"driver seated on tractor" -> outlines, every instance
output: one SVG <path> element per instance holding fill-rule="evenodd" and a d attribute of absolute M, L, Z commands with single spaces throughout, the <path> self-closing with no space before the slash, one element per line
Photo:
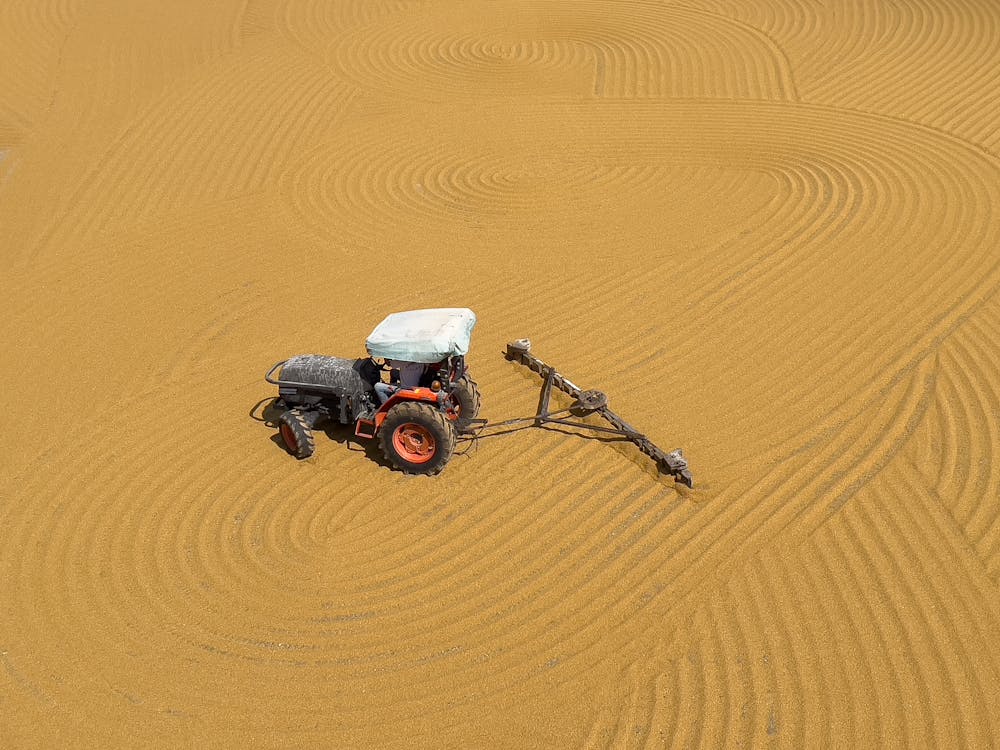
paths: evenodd
<path fill-rule="evenodd" d="M 387 360 L 387 364 L 390 368 L 398 373 L 398 383 L 394 384 L 379 381 L 373 385 L 381 406 L 398 390 L 415 388 L 419 386 L 420 380 L 426 368 L 425 364 L 413 362 Z"/>

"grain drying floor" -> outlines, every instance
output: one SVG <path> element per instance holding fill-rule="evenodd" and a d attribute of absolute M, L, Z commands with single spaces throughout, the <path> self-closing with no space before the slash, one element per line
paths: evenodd
<path fill-rule="evenodd" d="M 1000 374 L 1000 6 L 990 0 L 797 2 L 566 0 L 3 0 L 0 4 L 0 237 L 5 286 L 0 338 L 7 424 L 0 437 L 0 747 L 455 747 L 988 747 L 1000 742 Z M 631 450 L 534 430 L 483 442 L 435 479 L 402 477 L 336 430 L 319 437 L 316 458 L 296 464 L 259 419 L 269 364 L 301 351 L 360 356 L 365 334 L 389 310 L 470 305 L 480 316 L 470 359 L 492 419 L 531 411 L 539 381 L 499 356 L 505 341 L 523 336 L 582 386 L 606 389 L 615 407 L 667 448 L 685 447 L 698 485 L 680 492 Z"/>

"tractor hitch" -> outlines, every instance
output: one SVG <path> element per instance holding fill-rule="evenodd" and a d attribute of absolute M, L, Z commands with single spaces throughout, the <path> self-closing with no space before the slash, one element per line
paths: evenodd
<path fill-rule="evenodd" d="M 557 424 L 619 436 L 632 442 L 645 454 L 653 459 L 662 473 L 669 474 L 678 482 L 688 487 L 693 488 L 693 480 L 686 461 L 680 449 L 670 452 L 664 451 L 609 408 L 607 395 L 598 390 L 582 390 L 559 372 L 530 353 L 531 344 L 527 338 L 508 343 L 505 355 L 506 359 L 518 363 L 539 374 L 543 379 L 537 412 L 533 419 L 535 425 Z M 568 411 L 575 416 L 582 417 L 591 414 L 599 414 L 613 427 L 605 427 L 562 417 L 563 412 L 551 412 L 549 406 L 553 387 L 575 399 Z"/>

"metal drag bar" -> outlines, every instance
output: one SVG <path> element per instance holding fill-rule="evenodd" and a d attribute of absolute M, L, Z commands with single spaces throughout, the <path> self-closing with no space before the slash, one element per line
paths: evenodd
<path fill-rule="evenodd" d="M 523 365 L 542 376 L 544 381 L 539 400 L 538 412 L 535 417 L 535 424 L 539 426 L 552 423 L 619 435 L 627 439 L 656 462 L 661 472 L 672 475 L 677 482 L 693 488 L 693 479 L 688 469 L 688 464 L 680 449 L 668 453 L 659 448 L 647 437 L 626 422 L 607 406 L 607 400 L 603 393 L 596 391 L 584 391 L 548 365 L 530 353 L 530 341 L 523 339 L 508 344 L 505 355 L 507 359 Z M 612 429 L 550 416 L 549 403 L 553 386 L 568 395 L 587 411 L 599 414 L 612 425 Z"/>

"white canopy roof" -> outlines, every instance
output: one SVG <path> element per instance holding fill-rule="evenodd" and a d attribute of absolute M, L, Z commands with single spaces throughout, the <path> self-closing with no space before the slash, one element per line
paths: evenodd
<path fill-rule="evenodd" d="M 402 361 L 425 363 L 438 362 L 450 356 L 463 355 L 468 352 L 472 330 L 476 322 L 475 312 L 467 308 L 438 308 L 394 313 L 387 316 L 372 332 L 366 341 L 367 352 L 373 357 Z"/>

